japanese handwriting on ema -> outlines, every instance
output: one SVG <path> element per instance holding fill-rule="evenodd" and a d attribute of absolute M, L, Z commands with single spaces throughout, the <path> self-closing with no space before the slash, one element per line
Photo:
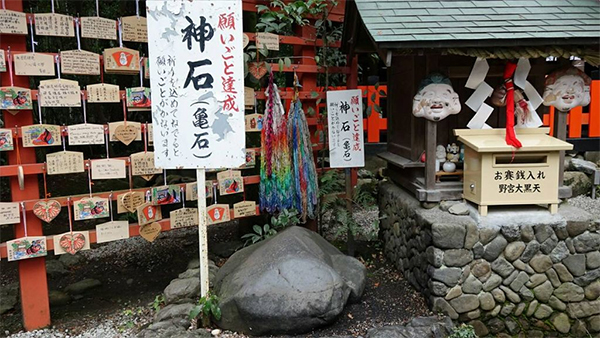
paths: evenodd
<path fill-rule="evenodd" d="M 179 124 L 178 116 L 178 100 L 179 94 L 177 90 L 175 74 L 176 56 L 166 55 L 168 56 L 161 55 L 156 58 L 158 76 L 159 96 L 158 104 L 155 109 L 154 118 L 161 127 L 160 131 L 162 138 L 163 154 L 169 160 L 174 156 L 179 156 L 179 137 L 177 132 Z M 168 146 L 171 140 L 172 146 Z M 168 152 L 172 148 L 172 153 Z"/>
<path fill-rule="evenodd" d="M 494 175 L 494 180 L 496 181 L 509 182 L 507 183 L 498 183 L 498 193 L 505 194 L 539 193 L 541 193 L 541 188 L 540 183 L 535 183 L 535 181 L 540 181 L 546 178 L 545 172 L 540 170 L 536 173 L 530 170 L 507 170 L 503 171 L 496 171 Z M 519 183 L 513 181 L 525 181 L 525 183 Z"/>

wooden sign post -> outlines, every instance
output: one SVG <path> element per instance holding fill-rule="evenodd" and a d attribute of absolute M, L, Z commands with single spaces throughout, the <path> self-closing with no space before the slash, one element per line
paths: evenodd
<path fill-rule="evenodd" d="M 209 286 L 208 272 L 207 222 L 205 179 L 205 169 L 236 168 L 245 163 L 244 90 L 242 12 L 241 1 L 231 1 L 200 0 L 193 2 L 181 2 L 177 13 L 163 10 L 167 7 L 167 1 L 157 1 L 147 2 L 149 62 L 151 88 L 154 95 L 152 99 L 153 133 L 155 165 L 164 169 L 195 168 L 197 172 L 199 231 L 199 243 L 201 296 L 207 295 Z M 196 27 L 201 23 L 189 20 L 200 20 L 206 29 L 198 31 Z M 166 105 L 177 109 L 163 109 Z M 210 29 L 210 34 L 204 35 Z"/>

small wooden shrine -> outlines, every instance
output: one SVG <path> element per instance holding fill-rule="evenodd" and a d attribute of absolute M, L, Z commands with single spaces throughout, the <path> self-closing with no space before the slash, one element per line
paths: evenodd
<path fill-rule="evenodd" d="M 600 64 L 598 35 L 593 16 L 598 14 L 598 2 L 593 0 L 565 3 L 563 7 L 541 1 L 524 2 L 516 1 L 491 2 L 487 1 L 456 2 L 452 1 L 415 1 L 403 0 L 374 2 L 366 0 L 347 2 L 343 47 L 351 56 L 362 53 L 377 53 L 388 69 L 388 138 L 387 151 L 379 155 L 388 162 L 387 174 L 396 183 L 413 192 L 420 202 L 433 202 L 463 198 L 462 162 L 455 163 L 456 168 L 449 173 L 445 172 L 436 158 L 436 150 L 455 148 L 451 144 L 457 141 L 454 130 L 469 127 L 479 109 L 469 102 L 477 88 L 468 84 L 479 75 L 489 92 L 482 93 L 480 105 L 489 109 L 477 128 L 506 128 L 506 107 L 491 107 L 482 102 L 491 95 L 491 89 L 499 87 L 505 82 L 506 63 L 525 60 L 526 65 L 515 73 L 515 83 L 521 80 L 525 92 L 540 97 L 544 90 L 546 76 L 554 70 L 571 66 L 576 59 L 586 74 Z M 413 101 L 423 86 L 422 79 L 434 72 L 438 72 L 447 76 L 460 101 L 460 111 L 437 120 L 415 116 Z M 553 136 L 565 140 L 567 113 L 556 113 Z M 550 109 L 539 101 L 531 113 L 541 115 Z M 562 182 L 564 149 L 559 160 L 558 182 Z M 570 196 L 570 190 L 560 186 L 558 196 L 562 198 Z M 477 61 L 484 60 L 484 66 L 477 69 Z M 523 133 L 517 128 L 517 138 Z M 528 95 L 529 103 L 534 100 Z"/>

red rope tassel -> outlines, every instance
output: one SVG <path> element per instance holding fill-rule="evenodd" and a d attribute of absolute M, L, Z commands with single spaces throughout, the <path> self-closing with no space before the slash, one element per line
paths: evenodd
<path fill-rule="evenodd" d="M 505 69 L 504 76 L 506 91 L 506 143 L 516 148 L 522 147 L 521 143 L 516 137 L 514 126 L 515 121 L 514 112 L 514 86 L 512 77 L 514 73 L 517 66 L 517 63 L 507 62 Z"/>

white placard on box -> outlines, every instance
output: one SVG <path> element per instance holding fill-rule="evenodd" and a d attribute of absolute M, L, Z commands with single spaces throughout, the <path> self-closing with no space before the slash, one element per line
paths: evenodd
<path fill-rule="evenodd" d="M 217 1 L 199 0 L 194 2 L 184 1 L 147 1 L 150 79 L 153 95 L 152 106 L 155 165 L 167 169 L 182 168 L 204 168 L 237 167 L 243 164 L 245 158 L 243 39 L 242 24 L 242 1 Z"/>
<path fill-rule="evenodd" d="M 363 123 L 362 94 L 360 89 L 350 90 L 328 91 L 327 94 L 329 144 L 330 150 L 330 166 L 333 168 L 349 168 L 364 167 L 364 146 Z"/>

